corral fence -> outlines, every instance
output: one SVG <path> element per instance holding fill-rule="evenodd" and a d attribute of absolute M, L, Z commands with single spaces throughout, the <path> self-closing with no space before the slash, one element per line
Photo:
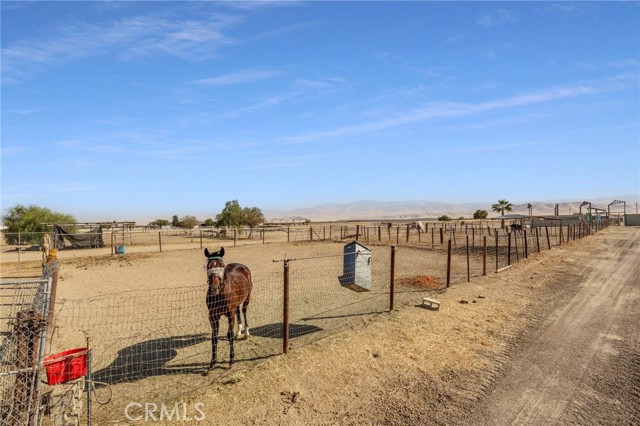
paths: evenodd
<path fill-rule="evenodd" d="M 39 425 L 42 419 L 42 397 L 41 390 L 42 368 L 46 347 L 46 342 L 54 311 L 50 307 L 53 277 L 56 265 L 52 268 L 46 268 L 41 279 L 6 281 L 0 281 L 0 426 L 25 425 Z"/>
<path fill-rule="evenodd" d="M 148 227 L 127 227 L 108 229 L 101 233 L 79 232 L 69 236 L 95 237 L 103 243 L 91 248 L 98 254 L 108 253 L 115 255 L 127 252 L 159 252 L 208 246 L 218 244 L 238 246 L 256 244 L 359 240 L 367 244 L 426 245 L 431 244 L 432 248 L 444 245 L 448 239 L 452 239 L 455 245 L 468 234 L 474 243 L 484 235 L 491 237 L 496 232 L 509 233 L 511 225 L 528 222 L 531 228 L 548 228 L 551 237 L 557 237 L 568 228 L 591 226 L 598 226 L 609 219 L 591 220 L 585 215 L 542 219 L 510 219 L 460 220 L 445 222 L 430 220 L 419 222 L 370 222 L 339 224 L 268 226 L 256 228 L 218 228 L 204 227 L 197 229 L 174 228 L 168 229 L 156 229 Z M 19 262 L 36 258 L 35 252 L 39 252 L 46 247 L 61 250 L 74 249 L 74 244 L 67 242 L 59 243 L 52 233 L 4 233 L 0 243 L 0 250 L 7 261 Z"/>
<path fill-rule="evenodd" d="M 225 319 L 220 324 L 218 361 L 222 365 L 205 378 L 202 374 L 211 360 L 211 333 L 203 286 L 147 289 L 99 295 L 88 299 L 52 299 L 50 305 L 55 305 L 55 321 L 42 321 L 42 313 L 34 330 L 21 333 L 33 342 L 47 342 L 46 355 L 52 355 L 84 348 L 89 357 L 90 382 L 80 378 L 65 384 L 37 386 L 42 380 L 44 349 L 28 353 L 23 361 L 3 361 L 1 381 L 3 396 L 3 411 L 13 416 L 6 424 L 38 424 L 53 425 L 102 424 L 115 420 L 140 419 L 149 403 L 170 408 L 193 397 L 201 388 L 230 385 L 241 379 L 242 371 L 272 357 L 312 343 L 340 330 L 356 328 L 395 307 L 418 303 L 423 295 L 433 296 L 453 284 L 462 284 L 490 272 L 499 272 L 534 253 L 564 245 L 592 234 L 607 226 L 607 221 L 594 223 L 579 222 L 558 226 L 487 228 L 442 226 L 419 231 L 409 228 L 401 245 L 397 245 L 401 227 L 387 227 L 387 233 L 397 232 L 392 245 L 378 240 L 378 227 L 342 228 L 341 233 L 352 239 L 352 230 L 364 245 L 367 240 L 372 256 L 369 291 L 356 292 L 341 286 L 340 277 L 350 273 L 345 267 L 345 253 L 335 253 L 324 256 L 273 259 L 274 269 L 252 271 L 254 287 L 249 310 L 250 339 L 235 342 L 237 365 L 232 369 L 225 368 L 229 358 L 229 344 L 225 337 L 228 325 Z M 35 280 L 29 285 L 15 282 L 1 283 L 10 291 L 8 298 L 13 310 L 6 314 L 7 337 L 16 335 L 20 306 L 34 306 L 40 294 L 50 294 L 51 281 Z M 15 383 L 34 384 L 29 392 L 15 392 Z M 47 312 L 48 299 L 38 305 L 39 312 Z M 19 339 L 13 337 L 8 340 L 17 348 Z"/>

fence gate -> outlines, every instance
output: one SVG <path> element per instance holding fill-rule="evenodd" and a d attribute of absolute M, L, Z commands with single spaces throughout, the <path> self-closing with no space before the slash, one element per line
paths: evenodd
<path fill-rule="evenodd" d="M 31 426 L 40 425 L 40 379 L 45 349 L 47 320 L 51 291 L 52 278 L 9 281 L 0 281 L 0 426 L 26 425 Z"/>

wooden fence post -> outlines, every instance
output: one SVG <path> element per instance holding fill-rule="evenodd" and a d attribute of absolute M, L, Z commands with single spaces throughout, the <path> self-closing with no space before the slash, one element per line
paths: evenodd
<path fill-rule="evenodd" d="M 158 232 L 159 242 L 159 252 L 162 253 L 162 238 L 161 233 L 162 235 L 161 231 Z"/>

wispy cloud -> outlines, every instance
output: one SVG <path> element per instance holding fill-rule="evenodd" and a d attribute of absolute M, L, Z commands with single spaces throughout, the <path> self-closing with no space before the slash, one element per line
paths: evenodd
<path fill-rule="evenodd" d="M 213 77 L 191 81 L 190 84 L 213 86 L 227 86 L 231 85 L 252 83 L 256 82 L 281 76 L 283 73 L 279 71 L 271 70 L 262 70 L 250 69 L 248 70 L 242 70 L 214 77 Z"/>
<path fill-rule="evenodd" d="M 340 78 L 328 77 L 330 78 L 312 79 L 307 79 L 301 78 L 293 80 L 286 89 L 280 92 L 264 96 L 251 102 L 247 105 L 239 108 L 225 110 L 224 115 L 227 117 L 236 117 L 240 115 L 281 105 L 299 101 L 303 99 L 317 98 L 333 92 L 342 90 L 348 85 L 348 81 Z"/>
<path fill-rule="evenodd" d="M 621 59 L 619 60 L 611 60 L 600 63 L 584 62 L 579 62 L 576 66 L 579 68 L 591 70 L 612 69 L 632 69 L 637 70 L 640 62 L 636 59 Z"/>
<path fill-rule="evenodd" d="M 252 165 L 247 165 L 241 168 L 248 171 L 255 170 L 283 169 L 284 168 L 298 168 L 303 167 L 311 163 L 314 163 L 324 159 L 326 155 L 300 155 L 298 156 L 287 156 L 279 158 L 274 158 L 267 162 L 258 162 Z"/>
<path fill-rule="evenodd" d="M 542 145 L 551 143 L 547 141 L 545 142 L 539 141 L 532 141 L 528 142 L 519 142 L 496 144 L 484 144 L 454 149 L 454 150 L 449 152 L 450 154 L 457 153 L 461 154 L 466 153 L 474 153 L 485 152 L 498 151 L 511 150 L 519 148 L 526 147 Z"/>
<path fill-rule="evenodd" d="M 23 109 L 17 109 L 13 108 L 15 109 L 9 109 L 8 108 L 7 113 L 11 114 L 22 115 L 30 115 L 39 113 L 43 111 L 45 109 L 41 108 Z"/>
<path fill-rule="evenodd" d="M 445 38 L 444 41 L 446 43 L 456 43 L 461 42 L 467 38 L 467 33 L 458 33 Z"/>
<path fill-rule="evenodd" d="M 191 139 L 176 136 L 170 133 L 141 128 L 122 132 L 113 132 L 82 136 L 84 137 L 57 141 L 52 144 L 57 148 L 74 153 L 74 157 L 67 160 L 76 161 L 80 166 L 84 162 L 93 162 L 95 157 L 106 161 L 110 159 L 125 159 L 135 161 L 140 158 L 153 158 L 159 160 L 184 161 L 196 161 L 202 159 L 203 155 L 217 150 L 224 149 L 224 144 L 209 140 Z"/>
<path fill-rule="evenodd" d="M 499 53 L 506 51 L 512 48 L 516 44 L 512 43 L 502 43 L 497 45 L 489 47 L 482 49 L 482 54 L 485 58 L 490 59 L 494 59 L 498 57 Z"/>
<path fill-rule="evenodd" d="M 601 82 L 601 85 L 591 84 L 551 88 L 510 97 L 477 103 L 441 102 L 426 104 L 419 108 L 401 113 L 379 117 L 375 120 L 331 129 L 292 136 L 284 139 L 286 143 L 307 143 L 323 139 L 340 137 L 350 135 L 370 133 L 400 126 L 440 118 L 446 118 L 468 116 L 499 110 L 551 102 L 564 99 L 590 95 L 623 87 L 620 82 L 614 80 Z"/>
<path fill-rule="evenodd" d="M 547 6 L 553 11 L 566 15 L 576 16 L 580 16 L 590 12 L 593 12 L 595 8 L 594 5 L 583 2 L 568 2 L 564 1 L 566 2 L 552 3 Z"/>
<path fill-rule="evenodd" d="M 206 15 L 200 20 L 173 20 L 156 16 L 140 16 L 101 24 L 77 23 L 60 24 L 56 31 L 45 39 L 23 39 L 10 44 L 2 50 L 2 58 L 3 78 L 7 81 L 18 81 L 28 76 L 33 69 L 44 66 L 58 65 L 89 57 L 112 55 L 123 60 L 155 54 L 165 54 L 192 60 L 196 60 L 214 55 L 217 49 L 235 42 L 222 33 L 224 29 L 237 22 L 237 17 L 218 15 Z"/>
<path fill-rule="evenodd" d="M 512 13 L 507 10 L 503 9 L 498 9 L 494 11 L 489 13 L 484 13 L 477 18 L 476 21 L 477 24 L 485 28 L 489 28 L 494 27 L 498 25 L 505 24 L 513 24 L 517 22 L 516 17 Z"/>

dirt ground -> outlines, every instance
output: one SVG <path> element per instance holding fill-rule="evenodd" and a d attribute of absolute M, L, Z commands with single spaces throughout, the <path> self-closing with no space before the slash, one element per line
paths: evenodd
<path fill-rule="evenodd" d="M 437 296 L 443 304 L 438 312 L 416 306 L 396 311 L 288 354 L 270 360 L 239 376 L 230 384 L 215 387 L 188 403 L 202 402 L 207 419 L 193 424 L 286 424 L 290 425 L 365 424 L 405 425 L 426 424 L 536 424 L 640 424 L 640 232 L 640 228 L 611 227 L 594 236 L 534 256 L 501 273 L 456 286 Z"/>
<path fill-rule="evenodd" d="M 192 373 L 165 378 L 149 378 L 124 385 L 128 401 L 138 404 L 129 411 L 124 410 L 127 399 L 105 406 L 96 424 L 288 425 L 377 424 L 391 425 L 546 424 L 640 424 L 640 228 L 610 227 L 597 234 L 535 255 L 501 272 L 459 283 L 446 290 L 427 293 L 441 301 L 439 311 L 421 307 L 423 292 L 407 295 L 416 299 L 390 312 L 353 316 L 346 326 L 304 345 L 297 345 L 286 355 L 270 355 L 246 368 L 242 361 L 232 369 L 223 364 L 204 379 Z M 59 298 L 88 298 L 119 291 L 145 292 L 170 274 L 181 277 L 180 285 L 202 281 L 201 251 L 186 250 L 169 253 L 83 259 L 60 252 L 63 264 Z M 265 250 L 283 251 L 283 247 L 257 245 L 230 249 L 227 256 L 247 258 L 263 280 L 281 270 L 272 252 L 265 257 Z M 168 409 L 162 417 L 163 393 L 152 398 L 140 396 L 142 388 L 155 380 L 164 380 L 182 395 L 179 407 L 167 400 Z M 330 244 L 291 244 L 284 248 L 288 257 L 319 256 L 331 249 Z M 399 280 L 409 287 L 436 287 L 439 279 L 422 270 L 419 274 L 408 273 Z M 206 331 L 206 316 L 195 313 L 202 321 L 193 332 Z M 10 266 L 3 266 L 3 278 L 13 274 Z M 388 262 L 386 248 L 376 259 Z M 206 355 L 207 342 L 199 342 Z M 118 326 L 119 319 L 105 326 Z"/>

